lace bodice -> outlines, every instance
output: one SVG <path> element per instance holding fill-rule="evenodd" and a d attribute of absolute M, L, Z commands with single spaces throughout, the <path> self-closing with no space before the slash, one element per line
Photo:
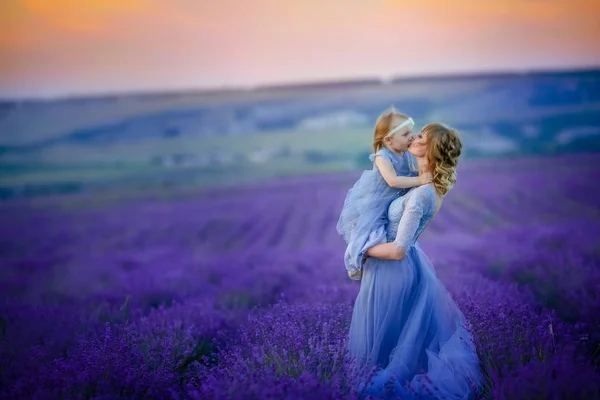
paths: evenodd
<path fill-rule="evenodd" d="M 435 211 L 436 201 L 434 189 L 429 185 L 424 185 L 411 190 L 404 196 L 393 201 L 389 207 L 388 214 L 387 238 L 388 242 L 394 241 L 397 246 L 408 247 L 416 243 L 417 239 L 433 216 Z"/>

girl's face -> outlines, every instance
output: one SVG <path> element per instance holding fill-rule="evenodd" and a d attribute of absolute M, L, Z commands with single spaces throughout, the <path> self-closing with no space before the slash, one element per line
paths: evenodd
<path fill-rule="evenodd" d="M 424 157 L 427 153 L 427 141 L 425 135 L 421 132 L 414 136 L 412 141 L 408 149 L 408 151 L 416 157 Z"/>
<path fill-rule="evenodd" d="M 391 136 L 384 139 L 387 146 L 391 150 L 397 152 L 403 152 L 407 151 L 411 143 L 412 139 L 412 128 L 409 124 L 407 127 L 403 128 L 396 132 Z M 396 127 L 399 123 L 395 125 Z"/>

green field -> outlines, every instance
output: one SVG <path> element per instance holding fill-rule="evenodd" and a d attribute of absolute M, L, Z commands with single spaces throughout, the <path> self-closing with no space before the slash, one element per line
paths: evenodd
<path fill-rule="evenodd" d="M 287 88 L 237 91 L 115 95 L 111 97 L 0 103 L 0 197 L 29 194 L 70 193 L 92 190 L 162 190 L 175 188 L 236 184 L 270 178 L 329 172 L 354 171 L 369 167 L 373 124 L 377 115 L 392 104 L 415 118 L 418 129 L 429 122 L 445 122 L 459 129 L 464 143 L 464 158 L 547 154 L 600 149 L 600 101 L 596 89 L 600 84 L 600 74 L 593 72 L 558 74 L 464 77 L 336 87 Z M 306 121 L 324 119 L 326 124 L 307 127 Z M 359 120 L 338 123 L 335 118 L 343 118 L 359 115 Z"/>
<path fill-rule="evenodd" d="M 15 185 L 54 183 L 63 183 L 75 181 L 95 182 L 136 177 L 144 179 L 160 175 L 166 178 L 183 175 L 195 183 L 209 183 L 213 179 L 223 179 L 222 175 L 233 175 L 234 180 L 272 175 L 308 173 L 314 172 L 348 170 L 354 167 L 357 152 L 369 153 L 371 132 L 366 128 L 340 131 L 300 131 L 257 133 L 250 136 L 197 138 L 193 137 L 171 140 L 154 138 L 142 141 L 88 145 L 82 144 L 70 144 L 58 145 L 21 155 L 3 158 L 6 164 L 15 163 L 12 168 L 5 167 L 0 177 L 0 187 L 11 187 Z M 278 148 L 290 148 L 286 156 L 262 163 L 237 161 L 234 165 L 174 166 L 164 167 L 150 164 L 153 157 L 170 154 L 207 155 L 222 153 L 231 154 L 231 158 L 258 151 L 276 150 Z M 337 159 L 311 165 L 306 162 L 305 152 L 311 150 L 332 156 Z"/>

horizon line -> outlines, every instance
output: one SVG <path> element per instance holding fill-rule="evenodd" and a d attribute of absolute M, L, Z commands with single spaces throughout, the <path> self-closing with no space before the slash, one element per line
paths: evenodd
<path fill-rule="evenodd" d="M 565 75 L 585 73 L 600 73 L 600 65 L 588 65 L 590 66 L 516 69 L 481 70 L 472 72 L 462 71 L 444 73 L 392 75 L 388 78 L 373 76 L 359 76 L 340 79 L 323 79 L 291 81 L 250 85 L 204 87 L 115 90 L 103 92 L 74 93 L 51 96 L 0 97 L 0 104 L 25 103 L 66 102 L 81 100 L 108 100 L 112 98 L 174 96 L 200 94 L 219 94 L 241 92 L 265 92 L 289 90 L 333 89 L 337 87 L 363 85 L 382 85 L 433 80 L 485 78 L 531 75 Z"/>

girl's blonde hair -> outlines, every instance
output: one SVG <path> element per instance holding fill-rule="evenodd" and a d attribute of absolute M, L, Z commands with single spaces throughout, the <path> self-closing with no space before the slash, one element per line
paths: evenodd
<path fill-rule="evenodd" d="M 433 177 L 433 182 L 436 189 L 441 195 L 445 195 L 456 183 L 456 168 L 458 164 L 458 160 L 462 152 L 462 144 L 460 139 L 456 130 L 440 123 L 432 123 L 427 125 L 422 129 L 422 133 L 426 139 L 428 147 L 427 159 L 432 171 Z"/>
<path fill-rule="evenodd" d="M 392 129 L 397 126 L 409 119 L 409 116 L 402 113 L 400 113 L 393 109 L 383 113 L 377 118 L 374 131 L 373 151 L 376 153 L 384 147 L 384 140 Z"/>

